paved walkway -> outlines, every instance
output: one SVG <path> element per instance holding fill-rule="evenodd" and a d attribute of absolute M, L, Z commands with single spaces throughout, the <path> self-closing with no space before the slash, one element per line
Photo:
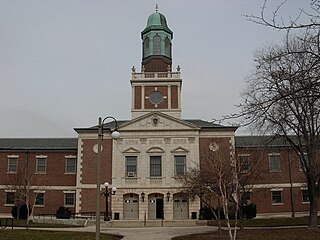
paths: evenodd
<path fill-rule="evenodd" d="M 212 226 L 198 226 L 194 227 L 157 227 L 135 228 L 102 228 L 100 233 L 106 233 L 120 235 L 124 236 L 123 240 L 138 240 L 145 239 L 150 240 L 148 239 L 157 240 L 171 240 L 172 237 L 191 234 L 198 233 L 204 233 L 217 230 L 217 228 Z M 88 226 L 90 227 L 72 228 L 29 228 L 32 229 L 42 230 L 61 231 L 68 231 L 91 232 L 95 232 L 95 226 Z"/>

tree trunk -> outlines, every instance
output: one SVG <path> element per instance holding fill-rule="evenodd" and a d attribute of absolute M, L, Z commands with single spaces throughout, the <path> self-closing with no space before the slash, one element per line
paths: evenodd
<path fill-rule="evenodd" d="M 308 187 L 309 199 L 310 203 L 309 216 L 309 222 L 308 224 L 309 228 L 315 229 L 318 228 L 317 221 L 317 214 L 318 204 L 317 191 L 317 187 L 315 182 L 311 180 L 315 179 L 311 176 L 307 176 Z M 312 174 L 313 173 L 309 174 L 312 175 Z"/>

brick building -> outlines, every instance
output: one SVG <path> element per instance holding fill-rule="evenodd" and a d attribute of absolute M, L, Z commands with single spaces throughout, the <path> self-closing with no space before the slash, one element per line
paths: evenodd
<path fill-rule="evenodd" d="M 130 80 L 132 91 L 131 119 L 118 122 L 118 130 L 122 136 L 116 141 L 111 139 L 111 132 L 115 127 L 115 121 L 104 124 L 104 138 L 102 145 L 100 173 L 101 177 L 101 192 L 105 181 L 118 188 L 116 193 L 109 198 L 109 210 L 114 218 L 131 220 L 156 219 L 186 219 L 197 218 L 201 205 L 198 198 L 190 199 L 182 193 L 177 177 L 202 162 L 201 153 L 212 148 L 223 149 L 228 159 L 235 148 L 245 172 L 259 162 L 259 175 L 246 198 L 257 205 L 258 214 L 284 214 L 293 211 L 306 212 L 309 208 L 304 177 L 295 154 L 285 143 L 270 141 L 269 137 L 235 136 L 236 127 L 220 125 L 198 119 L 181 119 L 181 97 L 182 83 L 180 67 L 172 72 L 172 56 L 171 52 L 173 35 L 167 24 L 165 16 L 157 11 L 149 16 L 146 28 L 141 32 L 143 53 L 140 73 L 133 66 Z M 36 197 L 35 213 L 55 213 L 59 206 L 71 207 L 72 211 L 81 214 L 96 211 L 96 154 L 93 150 L 97 144 L 98 126 L 88 128 L 77 128 L 78 139 L 0 139 L 0 213 L 9 213 L 14 203 L 15 190 L 9 187 L 21 176 L 33 176 L 31 184 Z M 105 206 L 101 203 L 101 211 L 105 211 Z M 101 195 L 101 202 L 105 201 L 105 196 Z"/>

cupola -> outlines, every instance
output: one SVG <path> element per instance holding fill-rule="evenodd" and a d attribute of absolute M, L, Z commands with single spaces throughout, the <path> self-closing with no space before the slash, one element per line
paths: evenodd
<path fill-rule="evenodd" d="M 148 17 L 147 24 L 146 28 L 141 32 L 141 37 L 143 42 L 142 47 L 142 71 L 149 72 L 166 72 L 171 70 L 172 62 L 172 57 L 171 42 L 173 38 L 173 32 L 169 28 L 165 16 L 159 12 L 156 7 L 156 11 Z"/>

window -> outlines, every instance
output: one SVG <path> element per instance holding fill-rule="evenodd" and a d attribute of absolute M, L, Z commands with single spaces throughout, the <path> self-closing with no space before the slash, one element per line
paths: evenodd
<path fill-rule="evenodd" d="M 302 199 L 302 203 L 309 203 L 310 202 L 309 198 L 309 194 L 307 189 L 302 189 L 304 190 L 301 190 Z"/>
<path fill-rule="evenodd" d="M 14 205 L 15 201 L 15 192 L 6 192 L 5 195 L 5 204 L 8 205 Z"/>
<path fill-rule="evenodd" d="M 250 171 L 249 156 L 250 155 L 240 155 L 239 157 L 240 165 L 240 169 L 241 173 L 245 173 Z"/>
<path fill-rule="evenodd" d="M 186 171 L 186 157 L 185 155 L 182 155 L 178 156 L 174 156 L 175 168 L 175 176 L 184 175 Z"/>
<path fill-rule="evenodd" d="M 270 172 L 279 172 L 281 171 L 280 164 L 280 155 L 278 154 L 270 154 L 269 157 L 269 166 Z"/>
<path fill-rule="evenodd" d="M 66 160 L 65 173 L 76 173 L 76 158 L 74 157 L 67 157 Z"/>
<path fill-rule="evenodd" d="M 171 45 L 170 40 L 167 36 L 165 39 L 165 54 L 166 56 L 171 58 Z"/>
<path fill-rule="evenodd" d="M 7 172 L 10 173 L 16 173 L 17 171 L 18 158 L 16 157 L 8 157 L 8 167 Z"/>
<path fill-rule="evenodd" d="M 161 165 L 161 156 L 150 156 L 150 177 L 160 177 L 162 176 Z"/>
<path fill-rule="evenodd" d="M 36 172 L 39 173 L 45 173 L 46 171 L 46 161 L 47 159 L 42 157 L 41 158 L 37 158 L 36 161 Z"/>
<path fill-rule="evenodd" d="M 148 56 L 149 54 L 149 38 L 148 37 L 146 38 L 145 39 L 143 43 L 143 56 L 144 58 Z"/>
<path fill-rule="evenodd" d="M 44 193 L 35 193 L 36 200 L 35 201 L 35 205 L 38 206 L 44 206 Z"/>
<path fill-rule="evenodd" d="M 156 55 L 160 55 L 161 51 L 160 53 L 160 47 L 161 41 L 160 36 L 154 36 L 153 39 L 153 54 Z"/>
<path fill-rule="evenodd" d="M 75 193 L 64 193 L 64 205 L 67 206 L 74 206 Z"/>
<path fill-rule="evenodd" d="M 283 203 L 282 195 L 282 191 L 273 191 L 271 192 L 272 198 L 272 204 L 279 204 Z"/>
<path fill-rule="evenodd" d="M 135 156 L 126 156 L 125 160 L 126 176 L 129 177 L 135 177 L 137 173 L 137 157 Z"/>

